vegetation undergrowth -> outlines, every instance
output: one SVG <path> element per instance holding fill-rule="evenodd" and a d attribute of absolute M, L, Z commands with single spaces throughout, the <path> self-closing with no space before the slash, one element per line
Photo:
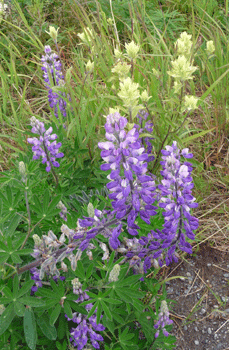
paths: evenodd
<path fill-rule="evenodd" d="M 171 302 L 166 295 L 166 282 L 158 273 L 161 267 L 178 261 L 184 254 L 191 254 L 198 222 L 194 209 L 213 190 L 209 181 L 205 181 L 209 170 L 217 171 L 221 168 L 220 181 L 226 183 L 228 175 L 223 172 L 227 165 L 228 151 L 228 49 L 228 1 L 215 7 L 216 0 L 205 2 L 197 0 L 192 2 L 135 0 L 129 1 L 78 1 L 23 0 L 1 3 L 0 114 L 1 127 L 0 136 L 0 214 L 0 293 L 0 343 L 7 349 L 45 349 L 50 347 L 60 349 L 171 349 L 175 347 L 175 337 L 171 335 L 172 321 L 168 315 Z M 200 227 L 196 240 L 197 244 L 206 238 L 204 229 Z"/>

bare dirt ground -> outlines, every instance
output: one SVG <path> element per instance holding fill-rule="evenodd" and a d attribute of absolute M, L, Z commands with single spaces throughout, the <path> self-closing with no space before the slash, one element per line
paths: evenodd
<path fill-rule="evenodd" d="M 183 260 L 180 264 L 169 267 L 166 272 L 167 278 L 174 276 L 181 276 L 172 280 L 167 283 L 167 292 L 169 298 L 176 301 L 176 304 L 172 304 L 171 311 L 171 315 L 174 322 L 173 333 L 177 339 L 176 350 L 224 350 L 229 349 L 229 253 L 225 251 L 221 251 L 210 246 L 208 242 L 200 245 L 199 250 L 196 254 Z"/>

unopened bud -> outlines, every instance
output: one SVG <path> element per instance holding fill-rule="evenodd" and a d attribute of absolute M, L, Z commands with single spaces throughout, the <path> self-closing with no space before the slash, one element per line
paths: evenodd
<path fill-rule="evenodd" d="M 56 28 L 52 26 L 49 26 L 49 31 L 50 32 L 46 31 L 54 41 L 55 42 L 57 42 L 57 38 L 59 27 L 58 29 L 54 29 Z"/>
<path fill-rule="evenodd" d="M 118 264 L 116 264 L 111 271 L 108 279 L 109 283 L 111 282 L 115 282 L 118 281 L 118 277 L 120 272 L 120 265 Z"/>
<path fill-rule="evenodd" d="M 25 184 L 26 180 L 26 169 L 25 165 L 23 161 L 20 161 L 19 164 L 19 172 L 22 178 L 22 180 Z"/>
<path fill-rule="evenodd" d="M 210 55 L 214 53 L 215 49 L 214 42 L 211 40 L 207 42 L 206 47 L 207 54 Z"/>
<path fill-rule="evenodd" d="M 36 234 L 34 234 L 33 237 L 34 242 L 35 246 L 39 247 L 42 243 L 42 241 L 38 235 Z"/>
<path fill-rule="evenodd" d="M 132 61 L 132 59 L 136 59 L 138 55 L 138 51 L 140 50 L 140 47 L 133 42 L 135 41 L 131 41 L 129 44 L 125 43 L 126 53 L 127 51 L 127 55 Z"/>
<path fill-rule="evenodd" d="M 86 73 L 92 73 L 94 69 L 94 62 L 92 62 L 89 60 L 86 65 Z"/>

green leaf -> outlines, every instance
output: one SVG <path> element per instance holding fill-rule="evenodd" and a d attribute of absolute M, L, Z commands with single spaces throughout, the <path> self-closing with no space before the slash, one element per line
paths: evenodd
<path fill-rule="evenodd" d="M 45 213 L 47 213 L 48 206 L 50 199 L 49 191 L 50 190 L 46 189 L 43 197 L 43 213 L 47 214 Z"/>
<path fill-rule="evenodd" d="M 112 265 L 115 255 L 115 251 L 113 251 L 110 256 L 108 264 L 108 268 L 110 269 Z"/>
<path fill-rule="evenodd" d="M 112 315 L 113 317 L 118 323 L 123 324 L 124 324 L 124 321 L 122 317 L 117 313 L 113 311 L 112 310 Z"/>
<path fill-rule="evenodd" d="M 33 209 L 34 207 L 35 209 L 34 211 L 37 213 L 41 213 L 39 214 L 43 213 L 41 202 L 40 203 L 39 199 L 37 195 L 34 195 L 33 200 L 35 205 L 33 205 Z"/>
<path fill-rule="evenodd" d="M 56 297 L 57 295 L 61 298 L 62 297 L 64 293 L 62 293 L 62 291 L 60 289 L 53 280 L 50 280 L 51 288 L 52 286 L 54 293 L 55 291 Z"/>
<path fill-rule="evenodd" d="M 13 284 L 13 297 L 16 297 L 18 293 L 19 286 L 19 282 L 18 275 L 16 274 L 14 275 Z"/>
<path fill-rule="evenodd" d="M 86 274 L 86 280 L 88 280 L 91 276 L 94 265 L 92 262 L 87 269 Z"/>
<path fill-rule="evenodd" d="M 11 206 L 13 205 L 12 191 L 10 186 L 8 185 L 6 188 L 6 192 L 8 204 Z"/>
<path fill-rule="evenodd" d="M 0 260 L 0 264 L 2 264 L 6 262 L 9 258 L 10 257 L 9 253 L 5 253 L 1 252 Z"/>
<path fill-rule="evenodd" d="M 54 210 L 61 199 L 61 195 L 57 195 L 52 201 L 49 206 L 48 209 L 48 210 L 47 214 L 51 214 L 53 210 Z"/>
<path fill-rule="evenodd" d="M 187 142 L 195 140 L 197 138 L 202 137 L 206 134 L 212 132 L 216 127 L 212 128 L 208 130 L 205 130 L 193 135 L 189 136 L 184 139 L 182 139 L 182 142 L 187 143 Z"/>
<path fill-rule="evenodd" d="M 34 283 L 34 281 L 32 280 L 28 280 L 30 281 L 25 282 L 21 289 L 19 291 L 17 297 L 19 298 L 25 294 L 29 291 L 30 291 Z"/>
<path fill-rule="evenodd" d="M 33 249 L 26 248 L 22 250 L 15 251 L 14 254 L 21 255 L 28 255 L 32 253 L 33 253 Z"/>
<path fill-rule="evenodd" d="M 99 302 L 98 305 L 96 315 L 96 323 L 99 324 L 101 319 L 101 315 L 102 311 L 101 306 L 101 302 Z"/>
<path fill-rule="evenodd" d="M 23 305 L 17 301 L 15 301 L 14 304 L 14 308 L 16 315 L 20 317 L 24 316 L 25 312 L 26 309 L 25 309 L 24 305 Z"/>
<path fill-rule="evenodd" d="M 50 322 L 49 322 L 52 327 L 55 323 L 61 311 L 61 305 L 59 304 L 58 303 L 52 312 L 50 318 Z"/>
<path fill-rule="evenodd" d="M 103 310 L 109 320 L 110 319 L 112 322 L 112 315 L 109 309 L 106 304 L 102 299 L 101 302 Z"/>
<path fill-rule="evenodd" d="M 63 313 L 62 313 L 59 318 L 58 320 L 59 322 L 57 331 L 58 339 L 62 340 L 64 337 L 66 333 L 66 327 L 67 329 L 66 319 Z"/>
<path fill-rule="evenodd" d="M 95 310 L 98 306 L 99 302 L 97 300 L 96 302 L 93 306 L 89 313 L 88 314 L 88 318 L 92 316 L 94 314 Z"/>
<path fill-rule="evenodd" d="M 71 308 L 69 303 L 67 302 L 69 301 L 64 301 L 64 310 L 68 317 L 72 319 L 73 317 Z"/>
<path fill-rule="evenodd" d="M 78 304 L 72 301 L 68 301 L 72 309 L 78 312 L 79 313 L 83 313 L 81 314 L 87 315 L 87 312 L 84 307 L 77 305 Z"/>
<path fill-rule="evenodd" d="M 107 298 L 103 300 L 107 303 L 108 303 L 112 304 L 117 305 L 122 303 L 122 301 L 115 299 L 111 298 Z"/>
<path fill-rule="evenodd" d="M 129 296 L 122 292 L 124 290 L 122 289 L 117 289 L 116 287 L 115 291 L 119 298 L 128 304 L 132 302 L 132 300 Z"/>
<path fill-rule="evenodd" d="M 43 334 L 50 340 L 56 340 L 57 336 L 57 332 L 55 327 L 50 325 L 49 319 L 47 315 L 43 314 L 42 317 L 38 317 L 36 320 Z"/>
<path fill-rule="evenodd" d="M 23 304 L 31 307 L 38 307 L 45 306 L 45 302 L 42 300 L 38 299 L 34 297 L 26 296 L 28 297 L 21 297 L 18 301 Z"/>
<path fill-rule="evenodd" d="M 36 324 L 34 314 L 32 309 L 26 309 L 24 317 L 24 331 L 26 342 L 28 346 L 31 350 L 35 350 L 36 348 L 37 337 Z"/>
<path fill-rule="evenodd" d="M 15 231 L 18 225 L 22 219 L 20 215 L 16 214 L 14 214 L 13 217 L 10 218 L 10 220 L 7 230 L 3 233 L 7 236 L 12 236 L 12 235 Z"/>
<path fill-rule="evenodd" d="M 13 319 L 15 315 L 14 308 L 13 304 L 9 304 L 2 314 L 0 318 L 0 335 L 1 335 L 7 330 Z"/>
<path fill-rule="evenodd" d="M 15 252 L 11 254 L 11 258 L 14 263 L 16 264 L 20 264 L 22 261 L 19 256 L 16 255 Z"/>
<path fill-rule="evenodd" d="M 60 297 L 54 294 L 52 290 L 43 288 L 39 288 L 37 292 L 36 291 L 36 296 L 41 296 L 49 298 L 53 300 L 54 299 L 59 301 L 60 299 Z M 76 297 L 75 298 L 76 300 Z"/>
<path fill-rule="evenodd" d="M 130 286 L 136 283 L 137 282 L 139 282 L 139 277 L 140 279 L 141 275 L 134 275 L 129 277 L 128 277 L 123 280 L 118 282 L 118 287 L 123 286 Z"/>
<path fill-rule="evenodd" d="M 142 312 L 145 307 L 143 304 L 142 306 L 142 304 L 139 300 L 135 299 L 133 301 L 133 306 L 140 312 Z"/>
<path fill-rule="evenodd" d="M 7 237 L 7 245 L 10 253 L 13 249 L 12 240 L 10 237 L 9 237 Z"/>
<path fill-rule="evenodd" d="M 0 252 L 10 252 L 10 250 L 8 246 L 2 242 L 0 240 Z"/>
<path fill-rule="evenodd" d="M 78 261 L 77 264 L 77 271 L 76 269 L 77 276 L 84 280 L 85 276 L 84 268 L 83 265 L 81 261 Z"/>
<path fill-rule="evenodd" d="M 13 299 L 13 295 L 10 289 L 6 286 L 5 286 L 3 290 L 4 296 L 5 296 L 9 299 L 12 300 Z"/>

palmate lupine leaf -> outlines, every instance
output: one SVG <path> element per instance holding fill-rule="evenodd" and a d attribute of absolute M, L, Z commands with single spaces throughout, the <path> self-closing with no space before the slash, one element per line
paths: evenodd
<path fill-rule="evenodd" d="M 26 309 L 24 316 L 24 323 L 23 321 L 24 327 L 24 331 L 26 342 L 28 346 L 31 350 L 35 350 L 36 349 L 37 335 L 35 317 L 32 309 Z"/>

